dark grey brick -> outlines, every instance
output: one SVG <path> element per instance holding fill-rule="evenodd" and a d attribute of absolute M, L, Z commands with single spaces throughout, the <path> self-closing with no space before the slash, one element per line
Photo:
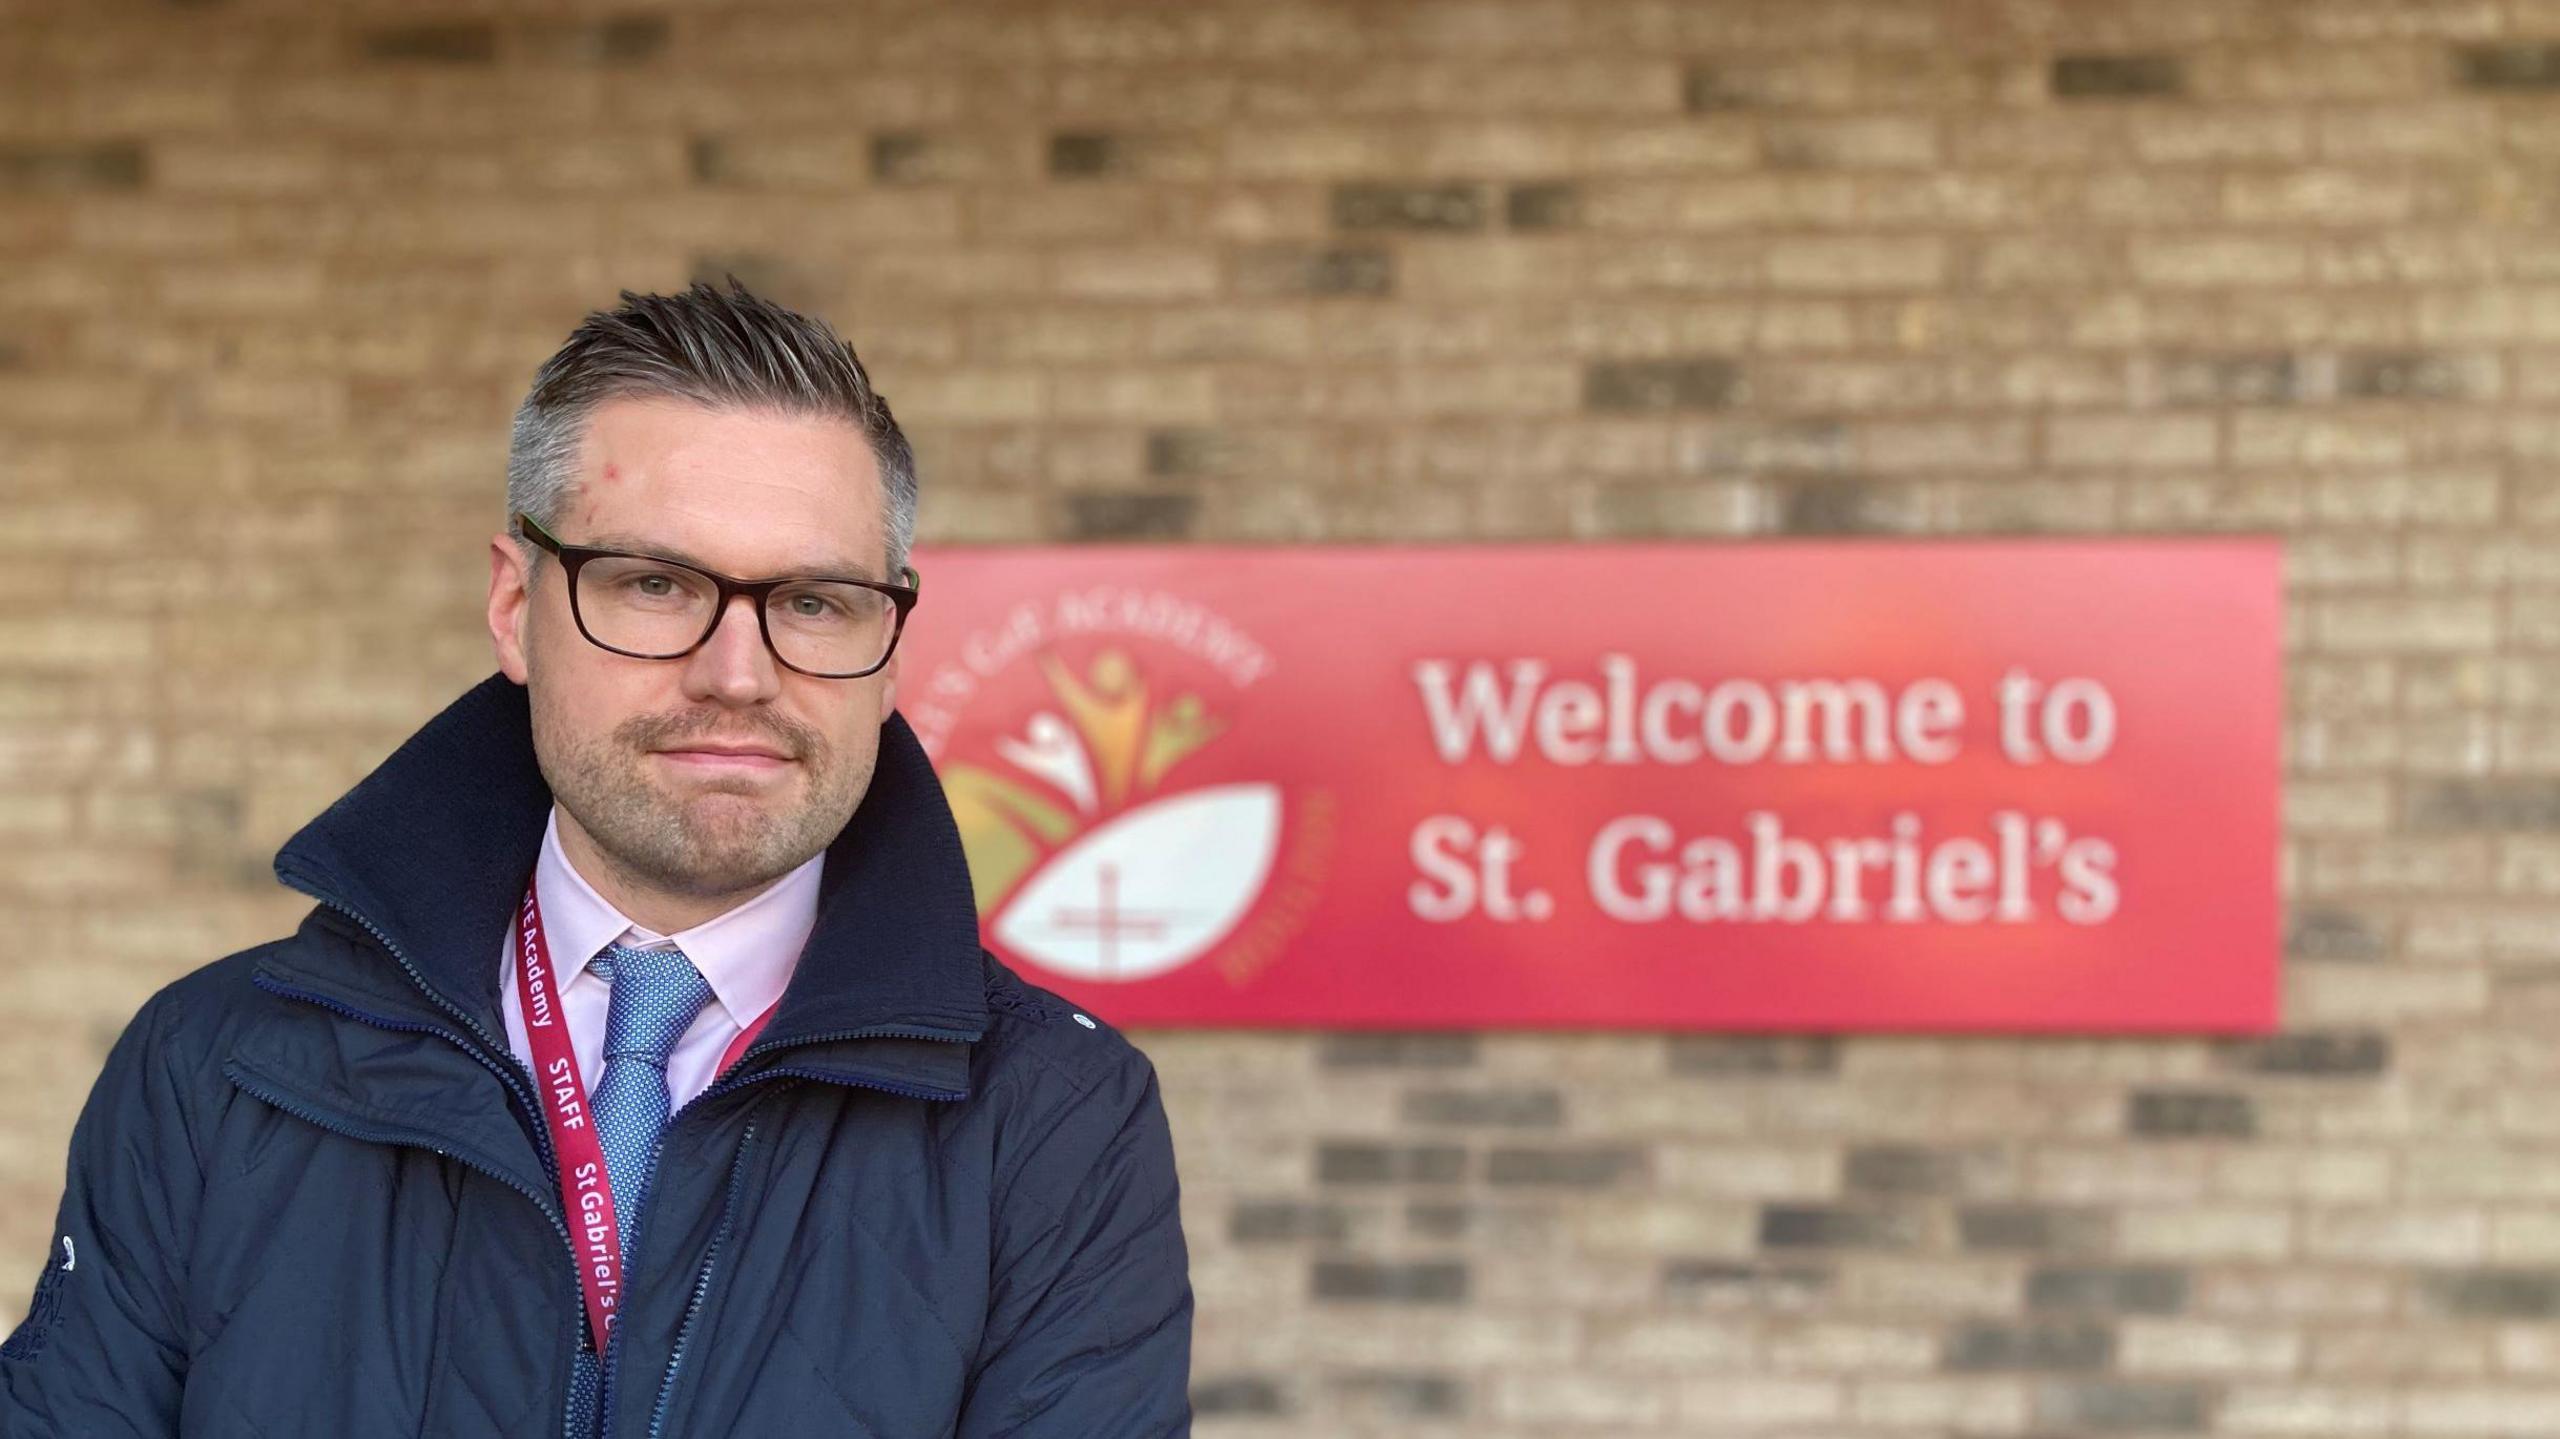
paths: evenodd
<path fill-rule="evenodd" d="M 465 65 L 490 64 L 496 60 L 497 38 L 494 23 L 486 21 L 442 21 L 370 27 L 359 33 L 360 50 L 366 59 L 388 62 L 416 62 Z"/>
<path fill-rule="evenodd" d="M 1466 1388 L 1458 1379 L 1443 1374 L 1419 1372 L 1374 1372 L 1339 1375 L 1332 1382 L 1334 1389 L 1345 1398 L 1349 1406 L 1365 1413 L 1401 1418 L 1442 1418 L 1462 1415 L 1466 1408 Z"/>
<path fill-rule="evenodd" d="M 0 189 L 38 191 L 122 190 L 138 188 L 147 183 L 149 167 L 146 153 L 140 144 L 126 140 L 56 145 L 44 144 L 0 145 Z"/>
<path fill-rule="evenodd" d="M 1494 1184 L 1599 1188 L 1642 1178 L 1647 1170 L 1647 1150 L 1634 1145 L 1589 1145 L 1568 1147 L 1497 1146 L 1488 1156 L 1487 1179 Z"/>
<path fill-rule="evenodd" d="M 1586 409 L 1614 412 L 1650 412 L 1713 409 L 1729 405 L 1739 384 L 1739 367 L 1730 359 L 1711 355 L 1675 359 L 1599 361 L 1587 366 L 1582 396 Z"/>
<path fill-rule="evenodd" d="M 1822 1304 L 1832 1288 L 1834 1275 L 1828 1266 L 1789 1262 L 1738 1262 L 1721 1260 L 1673 1259 L 1662 1265 L 1662 1281 L 1666 1298 L 1713 1307 L 1802 1310 Z"/>
<path fill-rule="evenodd" d="M 2103 1250 L 2111 1237 L 2111 1224 L 2103 1212 L 2033 1204 L 1982 1204 L 1962 1207 L 1957 1214 L 1958 1237 L 1963 1248 L 1976 1251 L 2049 1253 Z"/>
<path fill-rule="evenodd" d="M 2149 53 L 2145 54 L 2090 54 L 2057 56 L 2052 62 L 2050 77 L 2052 94 L 2064 98 L 2115 98 L 2177 96 L 2186 92 L 2185 62 L 2173 55 Z"/>
<path fill-rule="evenodd" d="M 1562 229 L 1577 225 L 1580 220 L 1580 192 L 1577 186 L 1563 181 L 1511 185 L 1506 196 L 1506 217 L 1508 225 L 1514 230 L 1535 231 Z"/>
<path fill-rule="evenodd" d="M 1085 178 L 1109 175 L 1122 167 L 1121 148 L 1115 138 L 1106 134 L 1073 132 L 1053 134 L 1049 145 L 1048 168 L 1053 176 L 1068 178 Z"/>
<path fill-rule="evenodd" d="M 2492 90 L 2540 90 L 2560 88 L 2560 44 L 2540 43 L 2462 45 L 2453 52 L 2454 78 L 2459 85 Z"/>
<path fill-rule="evenodd" d="M 1322 1182 L 1343 1184 L 1454 1183 L 1464 1176 L 1467 1152 L 1461 1146 L 1449 1144 L 1399 1144 L 1362 1141 L 1325 1142 L 1318 1147 L 1318 1177 Z"/>
<path fill-rule="evenodd" d="M 1942 1195 L 1954 1192 L 1962 1182 L 1963 1158 L 1951 1152 L 1908 1145 L 1879 1144 L 1853 1147 L 1846 1156 L 1843 1169 L 1845 1187 L 1853 1193 L 1881 1195 Z"/>
<path fill-rule="evenodd" d="M 1788 534 L 1823 535 L 1903 532 L 1917 527 L 1924 519 L 1917 505 L 1918 492 L 1907 486 L 1869 483 L 1846 478 L 1809 478 L 1775 485 L 1779 529 Z"/>
<path fill-rule="evenodd" d="M 1218 431 L 1194 428 L 1176 428 L 1150 431 L 1146 438 L 1146 469 L 1155 476 L 1190 478 L 1234 473 L 1242 447 Z"/>
<path fill-rule="evenodd" d="M 702 184 L 724 183 L 733 177 L 733 155 L 728 141 L 721 136 L 696 135 L 688 138 L 687 150 L 688 170 L 693 181 Z"/>
<path fill-rule="evenodd" d="M 768 300 L 805 312 L 822 314 L 832 309 L 836 298 L 819 276 L 797 262 L 771 254 L 752 252 L 710 252 L 694 256 L 688 279 L 710 284 L 725 291 L 731 278 Z"/>
<path fill-rule="evenodd" d="M 1335 186 L 1331 198 L 1332 223 L 1342 230 L 1467 231 L 1483 229 L 1487 217 L 1485 187 L 1472 183 L 1389 184 L 1377 183 L 1347 183 Z"/>
<path fill-rule="evenodd" d="M 1758 1239 L 1764 1248 L 1907 1249 L 1922 1242 L 1924 1227 L 1918 1215 L 1898 1210 L 1806 1205 L 1771 1205 L 1763 1208 Z"/>
<path fill-rule="evenodd" d="M 1754 102 L 1755 92 L 1744 74 L 1709 65 L 1692 65 L 1683 75 L 1683 99 L 1685 108 L 1692 113 L 1705 113 L 1742 108 Z"/>
<path fill-rule="evenodd" d="M 2157 1138 L 2252 1137 L 2257 1133 L 2254 1105 L 2245 1094 L 2211 1091 L 2138 1091 L 2128 1097 L 2126 1129 L 2132 1135 Z"/>
<path fill-rule="evenodd" d="M 2052 1266 L 2036 1268 L 2028 1276 L 2026 1303 L 2032 1309 L 2160 1315 L 2183 1312 L 2191 1286 L 2187 1271 L 2161 1266 Z"/>
<path fill-rule="evenodd" d="M 1351 1227 L 1349 1215 L 1338 1205 L 1293 1200 L 1239 1200 L 1230 1212 L 1230 1238 L 1239 1243 L 1306 1241 L 1338 1243 L 1348 1239 Z"/>
<path fill-rule="evenodd" d="M 2085 1372 L 2104 1370 L 2114 1362 L 2115 1334 L 2107 1325 L 2083 1321 L 2008 1323 L 1977 1321 L 1958 1325 L 1948 1336 L 1940 1358 L 1943 1369 L 1966 1372 L 2006 1371 Z"/>
<path fill-rule="evenodd" d="M 2120 1380 L 2052 1381 L 2036 1386 L 2031 1414 L 2036 1424 L 2100 1432 L 2193 1432 L 2207 1428 L 2212 1407 L 2203 1385 L 2188 1382 Z"/>
<path fill-rule="evenodd" d="M 2367 1077 L 2387 1072 L 2393 1055 L 2390 1036 L 2374 1031 L 2293 1032 L 2225 1046 L 2221 1054 L 2226 1065 L 2240 1071 L 2262 1074 L 2310 1076 Z"/>
<path fill-rule="evenodd" d="M 2381 929 L 2362 915 L 2334 907 L 2312 907 L 2294 911 L 2288 921 L 2284 950 L 2289 957 L 2308 960 L 2365 962 L 2386 958 L 2390 945 Z"/>
<path fill-rule="evenodd" d="M 2298 363 L 2294 355 L 2282 351 L 2251 354 L 2174 356 L 2162 360 L 2159 371 L 2161 396 L 2173 404 L 2280 404 L 2295 400 L 2299 393 Z"/>
<path fill-rule="evenodd" d="M 1406 1123 L 1416 1125 L 1446 1125 L 1515 1128 L 1555 1128 L 1563 1122 L 1563 1106 L 1560 1094 L 1552 1088 L 1521 1088 L 1470 1090 L 1438 1089 L 1413 1090 L 1403 1097 L 1402 1112 Z"/>
<path fill-rule="evenodd" d="M 1828 1076 L 1839 1072 L 1840 1041 L 1827 1037 L 1761 1036 L 1674 1036 L 1668 1046 L 1669 1069 L 1678 1074 L 1721 1076 L 1760 1076 L 1773 1075 Z"/>
<path fill-rule="evenodd" d="M 2538 1320 L 2560 1318 L 2560 1270 L 2508 1268 L 2477 1268 L 2423 1275 L 2419 1292 L 2432 1307 L 2446 1314 L 2463 1317 Z"/>
<path fill-rule="evenodd" d="M 1064 529 L 1071 538 L 1091 540 L 1116 539 L 1167 539 L 1187 537 L 1194 525 L 1199 498 L 1191 493 L 1108 490 L 1067 493 L 1064 497 Z"/>
<path fill-rule="evenodd" d="M 2413 785 L 2406 820 L 2409 829 L 2430 832 L 2483 831 L 2526 832 L 2560 830 L 2560 780 L 2522 776 L 2504 776 L 2491 780 L 2443 779 Z"/>
<path fill-rule="evenodd" d="M 1501 1191 L 1498 1197 L 1472 1201 L 1452 1198 L 1444 1191 L 1428 1189 L 1408 1191 L 1404 1203 L 1406 1230 L 1411 1237 L 1439 1241 L 1471 1241 L 1495 1253 L 1521 1247 L 1541 1247 L 1553 1240 L 1559 1223 L 1557 1206 L 1550 1200 L 1558 1191 L 1513 1188 Z"/>
<path fill-rule="evenodd" d="M 1201 1416 L 1280 1416 L 1291 1412 L 1285 1389 L 1279 1380 L 1271 1376 L 1251 1374 L 1206 1375 L 1195 1379 L 1190 1392 L 1192 1407 Z"/>
<path fill-rule="evenodd" d="M 931 143 L 928 136 L 914 132 L 890 132 L 873 135 L 870 146 L 871 171 L 875 179 L 894 182 L 924 178 L 930 162 Z"/>
<path fill-rule="evenodd" d="M 2472 393 L 2471 371 L 2453 357 L 2424 352 L 2356 352 L 2340 358 L 2339 393 L 2352 398 L 2437 400 L 2466 398 Z M 2555 796 L 2560 796 L 2560 786 L 2546 779 L 2523 781 L 2526 787 L 2543 791 L 2537 811 L 2545 816 L 2536 828 L 2560 827 L 2560 810 L 2551 807 Z"/>
<path fill-rule="evenodd" d="M 1322 1067 L 1342 1069 L 1404 1068 L 1441 1070 L 1474 1066 L 1478 1057 L 1477 1036 L 1467 1033 L 1374 1031 L 1327 1034 L 1320 1044 L 1318 1059 Z"/>
<path fill-rule="evenodd" d="M 1318 1260 L 1311 1267 L 1311 1291 L 1316 1298 L 1329 1300 L 1426 1304 L 1456 1304 L 1465 1301 L 1470 1288 L 1467 1266 L 1455 1261 L 1386 1262 L 1342 1260 Z"/>

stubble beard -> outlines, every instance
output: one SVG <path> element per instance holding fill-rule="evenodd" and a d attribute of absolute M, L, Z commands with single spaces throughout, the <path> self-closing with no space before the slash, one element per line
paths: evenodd
<path fill-rule="evenodd" d="M 602 737 L 569 735 L 555 725 L 537 749 L 540 767 L 557 800 L 626 878 L 663 893 L 708 899 L 759 889 L 823 850 L 843 828 L 857 800 L 869 772 L 848 777 L 830 745 L 808 728 L 767 717 L 744 722 L 713 712 L 694 716 L 635 715 Z M 737 740 L 744 730 L 793 758 L 804 790 L 795 805 L 791 787 L 743 776 L 668 779 L 652 753 L 710 733 Z"/>

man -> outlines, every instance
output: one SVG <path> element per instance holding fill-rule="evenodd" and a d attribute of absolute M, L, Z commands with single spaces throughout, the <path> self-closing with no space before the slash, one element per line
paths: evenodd
<path fill-rule="evenodd" d="M 732 280 L 591 315 L 538 373 L 512 433 L 508 531 L 492 539 L 488 618 L 500 671 L 460 698 L 278 852 L 278 876 L 319 901 L 293 936 L 207 965 L 154 995 L 115 1044 L 72 1137 L 67 1188 L 31 1314 L 0 1350 L 0 1436 L 859 1435 L 1103 1439 L 1186 1434 L 1190 1299 L 1169 1137 L 1151 1066 L 1113 1030 L 1017 978 L 981 948 L 964 855 L 934 774 L 893 704 L 916 490 L 908 445 L 853 353 L 826 326 L 755 298 Z"/>

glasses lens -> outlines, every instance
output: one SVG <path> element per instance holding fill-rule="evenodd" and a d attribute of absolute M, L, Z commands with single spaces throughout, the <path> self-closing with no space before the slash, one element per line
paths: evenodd
<path fill-rule="evenodd" d="M 588 561 L 579 571 L 577 594 L 579 614 L 592 638 L 606 646 L 632 654 L 651 657 L 678 655 L 693 646 L 707 631 L 716 606 L 717 589 L 707 577 L 683 567 L 638 557 L 600 556 Z"/>
<path fill-rule="evenodd" d="M 794 667 L 820 674 L 851 674 L 869 669 L 884 661 L 896 632 L 898 617 L 894 603 L 884 593 L 857 585 L 812 580 L 781 586 L 771 594 L 766 615 L 769 634 L 779 655 Z"/>
<path fill-rule="evenodd" d="M 680 565 L 642 557 L 601 555 L 587 561 L 578 572 L 577 607 L 590 638 L 609 648 L 642 657 L 673 657 L 690 651 L 710 630 L 718 602 L 718 588 L 709 577 Z M 858 585 L 811 579 L 781 586 L 770 594 L 765 620 L 774 648 L 786 663 L 814 674 L 847 675 L 869 671 L 885 661 L 900 623 L 895 603 L 881 592 Z"/>

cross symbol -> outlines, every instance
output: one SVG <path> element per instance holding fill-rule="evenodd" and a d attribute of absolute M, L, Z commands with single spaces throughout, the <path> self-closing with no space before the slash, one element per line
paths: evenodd
<path fill-rule="evenodd" d="M 1115 976 L 1119 960 L 1118 941 L 1124 933 L 1142 937 L 1161 936 L 1167 920 L 1164 916 L 1143 916 L 1124 913 L 1119 904 L 1117 866 L 1109 863 L 1098 864 L 1098 904 L 1092 909 L 1061 908 L 1053 912 L 1051 923 L 1061 929 L 1092 932 L 1100 941 L 1103 975 Z"/>

